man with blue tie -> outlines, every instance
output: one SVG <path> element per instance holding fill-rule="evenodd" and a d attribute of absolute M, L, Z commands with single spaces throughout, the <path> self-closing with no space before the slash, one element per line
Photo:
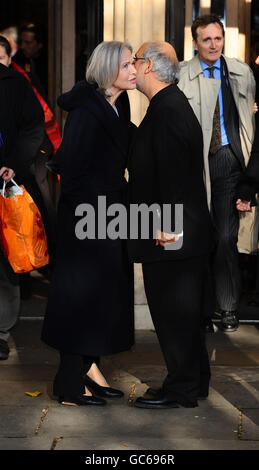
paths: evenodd
<path fill-rule="evenodd" d="M 255 81 L 251 70 L 248 65 L 235 58 L 226 58 L 222 53 L 224 42 L 224 27 L 217 15 L 204 15 L 197 18 L 192 25 L 193 44 L 197 54 L 193 59 L 182 63 L 179 87 L 187 97 L 202 127 L 204 143 L 204 174 L 208 204 L 210 209 L 215 231 L 215 250 L 212 262 L 212 271 L 216 303 L 216 309 L 221 315 L 220 328 L 226 332 L 232 332 L 237 330 L 239 323 L 237 315 L 237 307 L 240 294 L 240 278 L 237 247 L 239 227 L 239 214 L 236 208 L 236 187 L 244 172 L 249 159 L 254 136 L 254 113 L 253 109 L 255 92 Z M 209 325 L 213 329 L 211 321 Z"/>

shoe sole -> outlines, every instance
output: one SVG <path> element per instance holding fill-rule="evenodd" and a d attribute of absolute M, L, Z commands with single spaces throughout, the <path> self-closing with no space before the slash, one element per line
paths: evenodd
<path fill-rule="evenodd" d="M 107 404 L 105 403 L 86 403 L 82 404 L 82 405 L 70 402 L 66 402 L 62 401 L 63 402 L 58 402 L 63 406 L 72 406 L 76 407 L 83 406 L 104 406 Z"/>
<path fill-rule="evenodd" d="M 219 327 L 220 330 L 224 333 L 231 333 L 237 331 L 239 327 L 238 327 L 231 329 L 226 329 L 222 327 Z"/>
<path fill-rule="evenodd" d="M 201 395 L 202 396 L 198 396 L 197 400 L 199 401 L 203 401 L 207 399 L 208 397 L 208 395 L 205 396 Z M 146 395 L 151 397 L 155 397 L 156 394 L 152 393 L 149 393 L 145 392 Z M 179 406 L 181 406 L 180 404 Z"/>
<path fill-rule="evenodd" d="M 146 405 L 147 404 L 134 403 L 134 406 L 139 408 L 148 409 L 163 409 L 178 408 L 181 406 L 172 402 L 172 405 L 154 405 L 150 404 Z"/>

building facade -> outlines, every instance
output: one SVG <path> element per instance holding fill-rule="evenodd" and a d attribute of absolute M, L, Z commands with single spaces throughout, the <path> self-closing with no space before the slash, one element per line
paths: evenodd
<path fill-rule="evenodd" d="M 250 64 L 251 46 L 259 37 L 259 0 L 38 0 L 1 0 L 1 7 L 0 30 L 12 24 L 20 25 L 27 21 L 38 23 L 44 22 L 47 34 L 48 66 L 48 98 L 62 129 L 66 117 L 57 106 L 57 98 L 61 93 L 70 89 L 76 81 L 84 78 L 86 62 L 95 46 L 103 40 L 128 40 L 136 51 L 143 42 L 151 40 L 167 40 L 175 47 L 179 60 L 188 60 L 192 58 L 194 53 L 191 34 L 191 23 L 199 14 L 214 13 L 219 15 L 225 26 L 226 33 L 225 40 L 225 51 L 226 56 L 238 58 Z M 136 328 L 152 326 L 150 317 L 147 313 L 147 308 L 143 285 L 141 267 L 136 264 L 135 271 Z M 145 113 L 148 103 L 146 98 L 136 91 L 130 91 L 129 95 L 133 122 L 138 125 Z"/>

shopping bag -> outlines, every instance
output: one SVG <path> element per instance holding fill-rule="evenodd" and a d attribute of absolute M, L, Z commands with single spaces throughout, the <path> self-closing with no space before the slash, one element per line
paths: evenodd
<path fill-rule="evenodd" d="M 2 249 L 12 268 L 17 273 L 25 273 L 44 266 L 49 263 L 49 258 L 45 231 L 40 212 L 33 200 L 23 185 L 18 186 L 13 179 L 11 181 L 15 185 L 8 189 L 6 187 L 6 183 L 4 182 L 3 188 L 0 192 L 0 240 Z"/>

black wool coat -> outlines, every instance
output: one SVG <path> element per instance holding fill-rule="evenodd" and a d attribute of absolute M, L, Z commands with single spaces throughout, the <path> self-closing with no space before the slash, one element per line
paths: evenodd
<path fill-rule="evenodd" d="M 48 303 L 42 333 L 42 340 L 56 349 L 71 353 L 96 356 L 107 355 L 130 349 L 134 341 L 133 267 L 127 258 L 126 240 L 114 239 L 78 239 L 75 234 L 75 228 L 81 217 L 74 215 L 79 204 L 90 204 L 94 208 L 97 222 L 98 216 L 98 196 L 106 196 L 107 207 L 114 203 L 125 203 L 127 184 L 124 175 L 126 166 L 130 124 L 127 113 L 121 113 L 120 118 L 104 97 L 97 91 L 95 86 L 83 81 L 77 84 L 71 91 L 61 96 L 58 102 L 61 107 L 69 112 L 64 131 L 63 141 L 56 157 L 58 162 L 61 178 L 61 193 L 58 210 L 58 236 L 55 263 Z"/>
<path fill-rule="evenodd" d="M 131 260 L 139 263 L 187 258 L 208 254 L 212 248 L 212 229 L 203 179 L 203 140 L 201 128 L 196 117 L 185 96 L 176 85 L 170 85 L 157 93 L 151 100 L 145 117 L 136 132 L 136 136 L 130 152 L 129 163 L 129 204 L 139 204 L 145 203 L 148 207 L 157 203 L 162 209 L 164 204 L 170 204 L 172 225 L 170 232 L 174 232 L 175 210 L 175 204 L 183 204 L 183 238 L 178 250 L 165 250 L 162 246 L 157 246 L 154 238 L 129 240 L 128 245 L 129 255 Z M 168 226 L 163 229 L 168 232 Z M 162 229 L 164 220 L 162 216 Z"/>
<path fill-rule="evenodd" d="M 36 156 L 38 150 L 44 138 L 44 114 L 42 108 L 30 86 L 22 75 L 0 64 L 0 130 L 4 144 L 0 149 L 0 165 L 9 167 L 15 171 L 17 182 L 25 184 L 31 174 L 31 166 Z"/>
<path fill-rule="evenodd" d="M 258 111 L 255 116 L 256 125 L 256 129 L 250 158 L 245 172 L 242 176 L 242 178 L 238 185 L 237 184 L 236 195 L 237 199 L 240 198 L 244 200 L 251 201 L 253 205 L 257 205 L 255 198 L 255 196 L 259 191 L 259 116 Z"/>
<path fill-rule="evenodd" d="M 0 149 L 0 165 L 9 167 L 15 171 L 15 176 L 14 180 L 19 184 L 23 184 L 40 210 L 46 231 L 49 251 L 51 253 L 54 234 L 50 236 L 54 230 L 49 222 L 47 205 L 40 188 L 41 182 L 37 183 L 35 176 L 35 167 L 37 156 L 41 155 L 40 150 L 44 149 L 45 132 L 44 112 L 31 86 L 22 74 L 0 64 L 0 130 L 4 144 Z"/>

